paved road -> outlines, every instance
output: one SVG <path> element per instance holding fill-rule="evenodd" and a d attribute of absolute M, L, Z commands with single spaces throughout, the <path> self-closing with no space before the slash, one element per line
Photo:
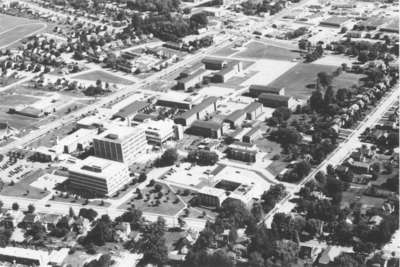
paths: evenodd
<path fill-rule="evenodd" d="M 366 117 L 364 120 L 360 122 L 357 128 L 353 130 L 351 134 L 319 165 L 301 182 L 294 188 L 290 188 L 288 196 L 278 203 L 274 209 L 265 216 L 264 223 L 269 226 L 275 214 L 281 212 L 286 212 L 294 205 L 289 201 L 295 197 L 295 193 L 299 192 L 302 187 L 309 181 L 313 179 L 316 173 L 320 171 L 326 171 L 326 167 L 330 164 L 334 166 L 339 164 L 344 161 L 347 157 L 355 148 L 359 147 L 359 136 L 369 127 L 371 127 L 377 123 L 388 109 L 398 100 L 399 94 L 398 85 L 395 85 L 393 90 L 386 95 Z"/>

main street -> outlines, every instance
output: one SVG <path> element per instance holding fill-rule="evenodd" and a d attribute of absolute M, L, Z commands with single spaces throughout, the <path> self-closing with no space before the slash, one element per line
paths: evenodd
<path fill-rule="evenodd" d="M 357 128 L 353 130 L 351 134 L 322 162 L 317 167 L 311 171 L 309 175 L 305 178 L 295 187 L 288 190 L 289 194 L 276 205 L 274 209 L 267 214 L 264 219 L 264 223 L 269 227 L 273 218 L 276 213 L 284 212 L 287 213 L 294 207 L 294 203 L 290 202 L 305 184 L 314 178 L 315 174 L 321 171 L 326 171 L 327 166 L 330 164 L 334 166 L 340 164 L 347 158 L 350 153 L 360 145 L 359 138 L 361 135 L 367 128 L 372 127 L 379 121 L 387 110 L 398 100 L 399 96 L 398 84 L 396 84 L 390 92 L 386 94 L 370 113 L 366 116 L 364 120 L 359 123 Z"/>

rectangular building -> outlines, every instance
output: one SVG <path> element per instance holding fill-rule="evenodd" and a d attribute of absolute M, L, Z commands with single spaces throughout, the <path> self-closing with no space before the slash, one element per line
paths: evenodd
<path fill-rule="evenodd" d="M 275 108 L 282 107 L 286 107 L 292 110 L 295 108 L 297 103 L 292 97 L 279 95 L 275 94 L 265 93 L 261 93 L 258 98 L 259 102 L 263 104 L 266 107 Z"/>
<path fill-rule="evenodd" d="M 231 61 L 221 70 L 214 74 L 212 81 L 216 83 L 223 83 L 225 82 L 239 73 L 242 72 L 242 62 L 238 61 Z"/>
<path fill-rule="evenodd" d="M 255 85 L 250 85 L 249 90 L 249 94 L 250 96 L 255 98 L 259 96 L 259 95 L 263 93 L 267 93 L 281 95 L 285 95 L 285 90 L 284 88 L 280 88 L 262 85 L 253 84 Z"/>
<path fill-rule="evenodd" d="M 240 126 L 246 118 L 246 113 L 244 110 L 240 109 L 232 112 L 232 113 L 225 117 L 224 122 L 225 122 L 229 123 L 230 127 L 230 128 L 234 129 Z"/>
<path fill-rule="evenodd" d="M 148 110 L 150 107 L 150 103 L 143 101 L 134 101 L 134 102 L 124 107 L 117 112 L 113 117 L 115 118 L 119 118 L 130 121 L 132 120 L 134 116 L 140 112 L 142 112 Z"/>
<path fill-rule="evenodd" d="M 249 120 L 254 120 L 258 117 L 263 113 L 263 106 L 261 103 L 257 102 L 253 102 L 244 108 L 244 110 L 246 114 L 246 119 Z"/>
<path fill-rule="evenodd" d="M 201 120 L 205 119 L 207 115 L 213 113 L 217 110 L 216 106 L 217 98 L 215 97 L 209 97 L 205 99 L 201 102 L 201 103 L 195 106 L 191 109 L 183 113 L 175 118 L 175 123 L 180 124 L 184 126 L 188 126 L 192 124 L 193 122 L 197 120 Z"/>
<path fill-rule="evenodd" d="M 221 70 L 226 66 L 227 62 L 227 61 L 223 59 L 213 58 L 204 58 L 202 61 L 206 69 L 211 70 Z"/>
<path fill-rule="evenodd" d="M 248 132 L 244 135 L 242 139 L 244 143 L 252 143 L 252 142 L 260 137 L 261 137 L 262 133 L 261 128 L 260 126 L 255 126 Z"/>
<path fill-rule="evenodd" d="M 68 169 L 69 176 L 68 176 L 72 187 L 76 189 L 87 190 L 101 196 L 109 196 L 113 194 L 123 186 L 129 182 L 130 178 L 128 168 L 125 164 L 110 160 L 90 156 L 83 161 L 78 161 Z"/>
<path fill-rule="evenodd" d="M 94 138 L 93 142 L 94 150 L 94 156 L 102 158 L 122 162 L 126 164 L 130 165 L 134 162 L 136 157 L 141 153 L 145 153 L 147 142 L 145 132 L 143 128 L 139 127 L 129 127 L 115 126 L 111 129 L 109 129 L 100 134 L 99 137 Z"/>
<path fill-rule="evenodd" d="M 189 130 L 187 131 L 191 134 L 201 136 L 208 138 L 218 138 L 222 136 L 223 132 L 222 128 L 222 124 L 214 121 L 202 121 L 198 120 L 198 121 L 193 122 Z"/>
<path fill-rule="evenodd" d="M 203 69 L 199 69 L 191 75 L 182 78 L 177 81 L 176 89 L 180 90 L 184 90 L 186 91 L 190 88 L 194 88 L 197 84 L 201 84 L 205 75 L 206 71 Z"/>
<path fill-rule="evenodd" d="M 254 145 L 247 143 L 240 142 L 236 142 L 228 146 L 227 152 L 227 156 L 228 158 L 247 162 L 255 162 L 256 160 L 257 149 Z"/>

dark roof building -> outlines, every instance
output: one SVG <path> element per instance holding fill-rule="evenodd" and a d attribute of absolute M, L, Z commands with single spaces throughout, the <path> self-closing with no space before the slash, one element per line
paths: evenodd
<path fill-rule="evenodd" d="M 221 137 L 223 133 L 222 129 L 222 125 L 220 122 L 212 121 L 205 121 L 197 120 L 192 123 L 190 128 L 187 132 L 194 135 L 202 136 L 208 138 L 217 138 Z"/>
<path fill-rule="evenodd" d="M 128 119 L 135 116 L 137 113 L 142 112 L 149 108 L 150 107 L 150 103 L 143 101 L 136 101 L 126 106 L 117 112 L 117 113 L 113 116 L 117 118 Z"/>
<path fill-rule="evenodd" d="M 230 128 L 235 128 L 241 124 L 246 118 L 246 112 L 242 109 L 238 110 L 236 110 L 232 112 L 232 113 L 225 117 L 224 122 L 226 122 L 230 124 Z"/>
<path fill-rule="evenodd" d="M 222 70 L 227 63 L 227 61 L 223 59 L 213 58 L 204 58 L 202 61 L 202 62 L 205 66 L 206 69 L 213 70 Z"/>
<path fill-rule="evenodd" d="M 199 120 L 204 119 L 206 114 L 209 113 L 216 111 L 216 106 L 217 98 L 215 97 L 209 97 L 205 99 L 201 102 L 201 103 L 195 106 L 191 109 L 181 114 L 175 118 L 175 123 L 180 124 L 184 126 L 187 126 L 191 124 L 196 120 Z"/>
<path fill-rule="evenodd" d="M 281 95 L 285 95 L 285 89 L 283 88 L 272 87 L 272 86 L 261 85 L 253 84 L 255 85 L 250 85 L 249 90 L 249 95 L 252 97 L 257 97 L 261 94 L 263 93 L 267 93 Z"/>
<path fill-rule="evenodd" d="M 274 108 L 281 107 L 286 107 L 290 109 L 294 109 L 296 102 L 292 97 L 268 93 L 261 93 L 258 98 L 260 103 L 261 103 L 266 107 Z"/>

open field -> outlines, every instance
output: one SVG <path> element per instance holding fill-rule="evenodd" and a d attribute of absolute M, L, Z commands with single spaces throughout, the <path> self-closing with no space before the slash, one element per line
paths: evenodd
<path fill-rule="evenodd" d="M 12 28 L 19 25 L 28 24 L 34 22 L 34 21 L 27 19 L 19 17 L 12 16 L 4 14 L 0 14 L 0 34 L 11 29 Z"/>
<path fill-rule="evenodd" d="M 41 189 L 31 186 L 30 184 L 37 180 L 41 176 L 45 173 L 43 169 L 38 169 L 40 170 L 33 171 L 23 176 L 20 181 L 13 185 L 5 184 L 0 192 L 0 195 L 7 196 L 12 196 L 28 198 L 33 199 L 42 199 L 50 193 L 44 191 Z"/>
<path fill-rule="evenodd" d="M 239 51 L 232 48 L 234 47 L 231 45 L 229 45 L 227 46 L 217 50 L 216 52 L 212 53 L 212 55 L 219 56 L 226 56 L 226 57 L 230 56 L 235 53 Z"/>
<path fill-rule="evenodd" d="M 34 103 L 34 102 L 39 100 L 39 98 L 24 95 L 20 95 L 16 94 L 17 95 L 0 95 L 0 105 L 3 106 L 10 107 L 14 107 L 17 105 L 26 105 Z"/>
<path fill-rule="evenodd" d="M 11 45 L 28 36 L 33 33 L 45 28 L 47 24 L 39 23 L 30 23 L 32 24 L 27 24 L 16 26 L 11 28 L 7 31 L 3 31 L 0 35 L 0 48 L 6 47 Z"/>
<path fill-rule="evenodd" d="M 248 73 L 252 75 L 248 79 L 241 83 L 241 85 L 246 86 L 253 84 L 263 84 L 265 85 L 270 83 L 290 70 L 297 64 L 293 62 L 289 62 L 274 60 L 264 59 L 260 59 L 248 68 Z"/>
<path fill-rule="evenodd" d="M 99 70 L 96 70 L 82 74 L 78 74 L 72 77 L 72 78 L 85 80 L 94 81 L 100 80 L 104 82 L 113 83 L 117 83 L 127 85 L 132 84 L 134 83 L 130 81 L 117 76 L 115 76 L 106 72 Z"/>
<path fill-rule="evenodd" d="M 250 58 L 263 59 L 284 60 L 289 61 L 299 57 L 300 55 L 296 52 L 283 48 L 277 47 L 279 46 L 268 45 L 258 42 L 251 42 L 247 45 L 245 50 L 234 55 L 236 57 Z"/>
<path fill-rule="evenodd" d="M 297 98 L 306 98 L 310 96 L 314 88 L 316 82 L 317 74 L 320 72 L 325 72 L 329 74 L 336 69 L 336 67 L 324 65 L 310 64 L 299 63 L 295 66 L 280 76 L 275 80 L 269 84 L 269 86 L 281 88 L 285 88 L 285 94 Z"/>
<path fill-rule="evenodd" d="M 342 88 L 349 88 L 353 86 L 354 85 L 360 85 L 361 83 L 360 79 L 361 79 L 366 76 L 365 75 L 352 73 L 342 72 L 339 76 L 333 79 L 332 84 L 334 90 L 336 90 Z"/>
<path fill-rule="evenodd" d="M 40 119 L 28 117 L 26 116 L 15 114 L 11 114 L 7 113 L 9 109 L 10 108 L 6 108 L 0 107 L 0 121 L 3 122 L 8 122 L 10 126 L 19 130 L 24 129 L 28 129 L 33 128 L 35 123 L 37 123 Z"/>

